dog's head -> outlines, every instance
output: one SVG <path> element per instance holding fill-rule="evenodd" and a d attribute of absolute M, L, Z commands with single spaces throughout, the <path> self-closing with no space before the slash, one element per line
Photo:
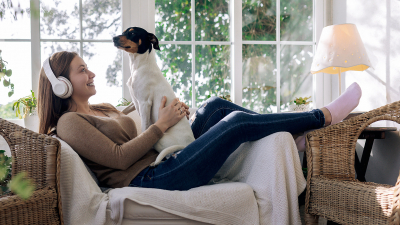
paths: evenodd
<path fill-rule="evenodd" d="M 157 37 L 153 34 L 148 32 L 142 28 L 138 27 L 130 27 L 124 31 L 120 36 L 113 37 L 114 46 L 129 53 L 137 53 L 144 54 L 148 49 L 150 54 L 153 46 L 156 50 L 160 50 L 158 41 Z"/>

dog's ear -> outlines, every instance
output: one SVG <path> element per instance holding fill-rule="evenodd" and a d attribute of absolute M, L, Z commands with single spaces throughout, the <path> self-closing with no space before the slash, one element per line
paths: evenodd
<path fill-rule="evenodd" d="M 160 50 L 159 46 L 159 42 L 157 38 L 154 34 L 150 33 L 148 33 L 148 40 L 151 41 L 149 42 L 153 44 L 154 49 Z"/>

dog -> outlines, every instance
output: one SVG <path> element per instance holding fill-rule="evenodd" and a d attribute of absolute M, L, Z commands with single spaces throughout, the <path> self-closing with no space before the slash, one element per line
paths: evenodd
<path fill-rule="evenodd" d="M 129 54 L 131 75 L 126 85 L 128 86 L 132 101 L 141 118 L 141 126 L 142 132 L 157 121 L 161 100 L 163 96 L 167 97 L 166 105 L 170 104 L 176 97 L 171 86 L 163 75 L 160 69 L 156 63 L 155 49 L 160 50 L 157 37 L 143 29 L 138 27 L 130 27 L 124 31 L 120 36 L 113 37 L 114 46 L 121 50 L 125 51 Z M 175 152 L 184 148 L 195 140 L 194 136 L 189 123 L 184 116 L 178 123 L 168 129 L 163 136 L 153 147 L 160 153 L 155 161 L 150 166 L 157 166 L 164 157 L 171 153 Z"/>

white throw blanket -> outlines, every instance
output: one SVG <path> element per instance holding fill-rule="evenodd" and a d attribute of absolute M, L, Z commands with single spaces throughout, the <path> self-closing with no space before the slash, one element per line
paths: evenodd
<path fill-rule="evenodd" d="M 106 224 L 109 220 L 114 224 L 122 224 L 125 200 L 131 200 L 139 204 L 151 206 L 163 211 L 186 218 L 212 224 L 236 224 L 240 225 L 249 224 L 301 224 L 298 203 L 298 195 L 304 190 L 306 183 L 303 175 L 297 150 L 292 135 L 286 132 L 279 132 L 256 141 L 243 143 L 226 161 L 209 185 L 204 186 L 185 191 L 170 191 L 158 189 L 128 187 L 112 189 L 104 194 L 91 176 L 84 163 L 68 144 L 58 138 L 62 144 L 61 151 L 61 184 L 62 206 L 65 224 Z M 106 211 L 107 207 L 111 209 L 110 218 L 106 218 Z"/>

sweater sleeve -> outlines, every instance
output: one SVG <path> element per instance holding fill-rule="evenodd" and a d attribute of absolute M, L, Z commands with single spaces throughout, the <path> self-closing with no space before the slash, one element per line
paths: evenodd
<path fill-rule="evenodd" d="M 74 149 L 78 154 L 87 159 L 104 166 L 117 169 L 125 170 L 145 155 L 163 135 L 163 133 L 157 126 L 153 124 L 145 131 L 138 136 L 127 142 L 122 144 L 118 144 L 114 142 L 95 127 L 94 122 L 76 113 L 71 112 L 63 115 L 59 120 L 57 124 L 57 135 Z"/>

